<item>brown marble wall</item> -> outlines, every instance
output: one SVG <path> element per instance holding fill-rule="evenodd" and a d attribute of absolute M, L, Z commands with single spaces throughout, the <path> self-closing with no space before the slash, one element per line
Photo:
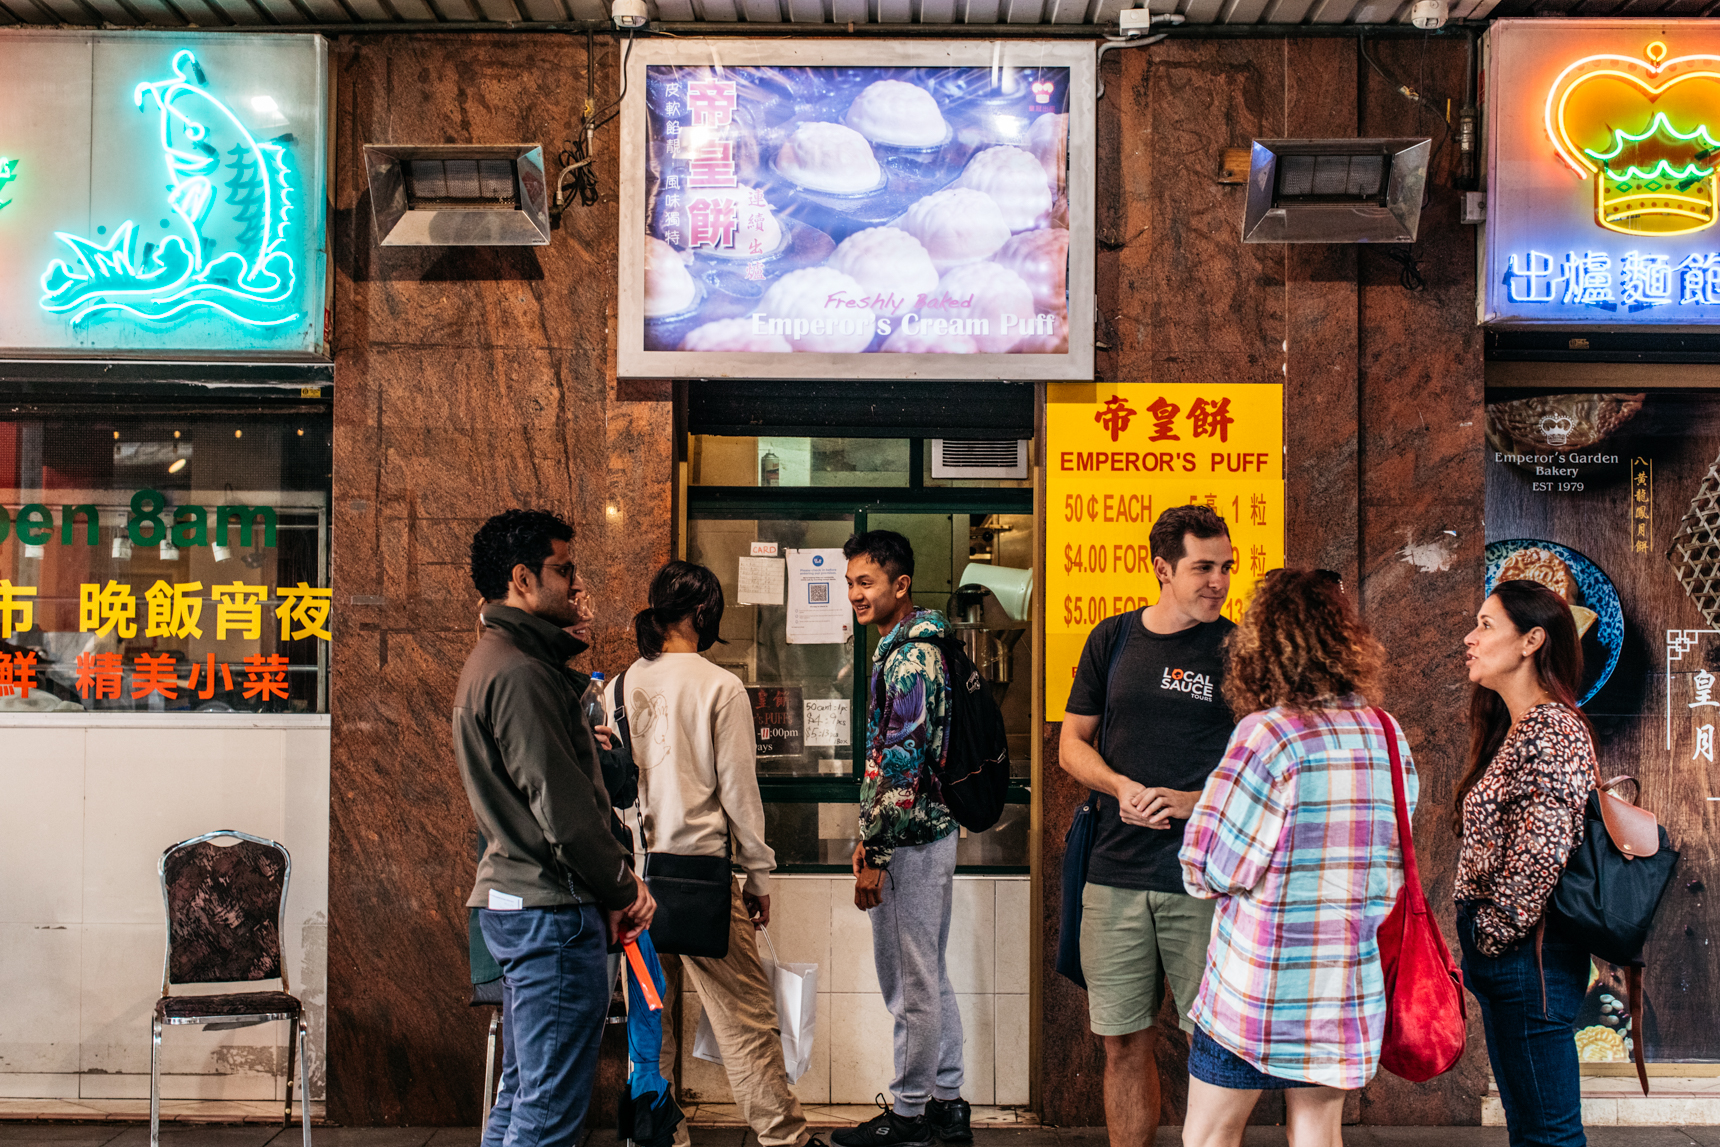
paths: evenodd
<path fill-rule="evenodd" d="M 331 817 L 329 1112 L 338 1123 L 472 1123 L 477 1116 L 484 1018 L 467 1010 L 463 899 L 472 877 L 471 826 L 445 734 L 451 688 L 472 639 L 473 595 L 464 572 L 464 544 L 484 516 L 514 504 L 557 508 L 576 521 L 582 569 L 602 604 L 596 664 L 625 660 L 628 616 L 672 541 L 672 428 L 668 388 L 614 383 L 615 126 L 597 138 L 602 203 L 573 211 L 548 248 L 377 249 L 359 144 L 537 140 L 554 149 L 585 96 L 584 42 L 557 36 L 422 36 L 336 40 L 336 448 L 332 576 L 348 629 L 335 651 Z M 1438 134 L 1437 124 L 1389 90 L 1346 41 L 1183 41 L 1113 53 L 1099 124 L 1099 378 L 1189 381 L 1218 377 L 1286 383 L 1289 560 L 1342 571 L 1395 656 L 1386 699 L 1411 735 L 1429 808 L 1417 825 L 1430 897 L 1448 905 L 1455 850 L 1435 807 L 1448 801 L 1461 753 L 1461 673 L 1454 650 L 1481 575 L 1481 349 L 1473 324 L 1473 232 L 1455 223 L 1455 196 L 1436 187 L 1416 249 L 1428 289 L 1409 294 L 1380 250 L 1245 245 L 1237 241 L 1243 188 L 1215 182 L 1222 149 L 1271 135 Z M 1069 1126 L 1100 1123 L 1101 1052 L 1085 1026 L 1085 998 L 1045 968 L 1037 1096 L 1045 1120 Z M 1358 1116 L 1369 1123 L 1475 1122 L 1484 1074 L 1478 1033 L 1461 1069 L 1420 1088 L 1384 1076 L 1367 1091 Z M 1045 729 L 1045 956 L 1054 952 L 1062 836 L 1077 794 L 1056 766 L 1057 725 Z M 1377 43 L 1376 58 L 1443 95 L 1461 91 L 1462 44 Z M 1167 1122 L 1180 1122 L 1184 1048 L 1163 1042 Z M 1444 570 L 1404 562 L 1402 549 L 1431 541 L 1449 546 Z M 600 40 L 599 84 L 614 80 L 614 49 Z"/>
<path fill-rule="evenodd" d="M 1444 817 L 1462 758 L 1464 680 L 1457 648 L 1481 578 L 1483 492 L 1481 464 L 1482 353 L 1474 318 L 1474 231 L 1456 223 L 1457 200 L 1446 175 L 1456 143 L 1437 156 L 1436 185 L 1414 249 L 1428 287 L 1412 294 L 1400 285 L 1398 268 L 1380 248 L 1250 245 L 1238 242 L 1244 188 L 1216 182 L 1222 150 L 1271 136 L 1442 135 L 1442 125 L 1394 92 L 1346 40 L 1175 40 L 1111 55 L 1099 120 L 1099 249 L 1100 379 L 1192 381 L 1216 377 L 1286 384 L 1287 560 L 1342 572 L 1393 657 L 1384 701 L 1406 728 L 1419 765 L 1426 811 L 1416 818 L 1423 878 L 1449 932 L 1455 846 Z M 1102 1049 L 1086 1029 L 1085 995 L 1053 972 L 1063 835 L 1080 792 L 1056 766 L 1059 725 L 1047 725 L 1045 736 L 1043 976 L 1038 1093 L 1043 1118 L 1065 1126 L 1102 1123 Z M 1460 1068 L 1419 1088 L 1383 1074 L 1350 1109 L 1350 1119 L 1371 1123 L 1475 1123 L 1486 1082 L 1479 1029 Z M 1370 50 L 1384 68 L 1414 80 L 1441 110 L 1448 94 L 1460 105 L 1465 48 L 1457 42 L 1373 44 Z M 1159 1042 L 1167 1124 L 1181 1122 L 1187 1044 L 1174 1035 Z M 1427 569 L 1405 561 L 1404 548 L 1431 542 L 1440 548 Z M 1281 1119 L 1281 1108 L 1263 1102 L 1255 1121 Z"/>
<path fill-rule="evenodd" d="M 597 136 L 602 203 L 571 210 L 549 246 L 530 248 L 377 248 L 360 149 L 363 143 L 542 142 L 552 153 L 569 135 L 586 94 L 585 41 L 570 36 L 416 36 L 336 39 L 331 52 L 338 113 L 334 227 L 336 384 L 332 576 L 345 627 L 333 664 L 328 1078 L 330 1118 L 342 1124 L 473 1124 L 478 1118 L 486 1015 L 468 1009 L 465 900 L 474 876 L 473 828 L 451 753 L 448 724 L 453 685 L 473 638 L 475 595 L 466 572 L 466 545 L 482 519 L 512 505 L 557 509 L 577 525 L 576 555 L 601 609 L 595 665 L 619 664 L 631 651 L 629 620 L 651 571 L 669 556 L 673 483 L 671 417 L 667 388 L 616 388 L 612 363 L 616 271 L 615 125 Z M 598 40 L 600 95 L 617 76 L 613 45 Z"/>

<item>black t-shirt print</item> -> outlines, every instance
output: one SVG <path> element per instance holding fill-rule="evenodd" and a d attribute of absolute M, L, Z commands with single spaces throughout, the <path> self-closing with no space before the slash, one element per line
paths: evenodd
<path fill-rule="evenodd" d="M 1105 680 L 1115 641 L 1128 638 L 1111 678 L 1108 702 L 1111 714 L 1099 751 L 1111 769 L 1146 786 L 1199 791 L 1224 754 L 1235 722 L 1221 694 L 1225 638 L 1236 626 L 1224 617 L 1169 635 L 1149 632 L 1139 610 L 1100 622 L 1087 638 L 1066 708 L 1071 714 L 1099 716 L 1106 712 Z M 1169 829 L 1150 829 L 1122 823 L 1116 799 L 1104 794 L 1097 799 L 1097 828 L 1088 871 L 1089 883 L 1132 889 L 1181 893 L 1183 886 L 1177 858 L 1186 821 L 1173 820 Z"/>

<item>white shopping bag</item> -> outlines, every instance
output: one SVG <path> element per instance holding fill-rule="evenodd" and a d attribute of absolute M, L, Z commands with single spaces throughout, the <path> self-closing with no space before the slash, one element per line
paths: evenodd
<path fill-rule="evenodd" d="M 782 963 L 778 960 L 767 930 L 761 928 L 760 933 L 770 947 L 769 959 L 761 958 L 767 980 L 772 984 L 780 1028 L 784 1061 L 789 1081 L 796 1082 L 810 1068 L 816 1029 L 817 964 Z M 702 1011 L 694 1042 L 693 1053 L 696 1058 L 719 1064 L 723 1062 L 707 1012 Z"/>

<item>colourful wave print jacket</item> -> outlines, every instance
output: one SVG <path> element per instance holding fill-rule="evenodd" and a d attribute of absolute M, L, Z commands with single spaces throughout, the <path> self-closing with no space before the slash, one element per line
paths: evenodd
<path fill-rule="evenodd" d="M 947 676 L 942 657 L 936 646 L 914 643 L 903 645 L 905 636 L 947 636 L 951 628 L 940 613 L 920 609 L 898 624 L 880 643 L 873 658 L 867 732 L 867 759 L 860 795 L 860 829 L 868 866 L 887 869 L 895 848 L 933 843 L 957 828 L 925 766 L 931 762 L 942 763 L 951 710 Z"/>

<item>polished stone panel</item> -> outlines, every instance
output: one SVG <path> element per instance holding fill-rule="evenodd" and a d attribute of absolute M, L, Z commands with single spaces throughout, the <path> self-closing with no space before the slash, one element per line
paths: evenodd
<path fill-rule="evenodd" d="M 1481 460 L 1482 346 L 1474 321 L 1474 231 L 1458 224 L 1449 174 L 1456 143 L 1441 150 L 1415 256 L 1428 286 L 1413 293 L 1400 286 L 1400 268 L 1380 247 L 1247 245 L 1239 241 L 1245 187 L 1215 182 L 1223 149 L 1270 137 L 1441 136 L 1445 96 L 1462 102 L 1463 43 L 1372 43 L 1377 60 L 1424 91 L 1422 105 L 1408 102 L 1365 63 L 1349 40 L 1175 40 L 1114 53 L 1099 116 L 1099 339 L 1098 376 L 1103 380 L 1183 382 L 1217 378 L 1286 384 L 1287 562 L 1338 570 L 1391 655 L 1382 700 L 1402 721 L 1419 762 L 1425 811 L 1416 820 L 1424 884 L 1447 929 L 1456 852 L 1446 814 L 1463 755 L 1465 690 L 1458 644 L 1479 591 L 1483 502 Z M 1081 789 L 1057 768 L 1057 724 L 1045 728 L 1041 862 L 1040 1040 L 1036 1091 L 1044 1120 L 1071 1127 L 1102 1123 L 1103 1050 L 1086 1029 L 1085 994 L 1054 973 L 1063 839 Z M 1346 1116 L 1370 1123 L 1475 1123 L 1487 1084 L 1479 1028 L 1460 1067 L 1430 1084 L 1415 1086 L 1382 1074 Z M 1166 1123 L 1179 1122 L 1186 1093 L 1185 1040 L 1173 1034 L 1158 1043 Z M 1450 560 L 1410 562 L 1408 548 L 1431 544 Z M 1282 1119 L 1282 1106 L 1261 1103 L 1256 1122 Z"/>
<path fill-rule="evenodd" d="M 334 231 L 336 370 L 333 584 L 347 629 L 334 650 L 330 885 L 330 1118 L 341 1124 L 471 1124 L 477 1119 L 488 1009 L 469 1009 L 465 901 L 473 877 L 475 834 L 447 735 L 452 690 L 471 643 L 477 597 L 465 572 L 470 534 L 488 516 L 512 505 L 555 509 L 576 524 L 575 553 L 601 610 L 591 667 L 617 668 L 632 656 L 631 621 L 651 572 L 669 556 L 673 473 L 669 393 L 647 385 L 618 395 L 612 365 L 616 283 L 616 126 L 599 133 L 596 149 L 603 201 L 571 210 L 547 247 L 378 249 L 359 149 L 363 143 L 540 142 L 553 155 L 585 97 L 585 40 L 547 35 L 336 38 L 331 49 L 338 113 Z M 625 1050 L 610 1038 L 592 1117 L 612 1123 Z M 598 40 L 600 95 L 616 77 L 614 44 Z"/>

